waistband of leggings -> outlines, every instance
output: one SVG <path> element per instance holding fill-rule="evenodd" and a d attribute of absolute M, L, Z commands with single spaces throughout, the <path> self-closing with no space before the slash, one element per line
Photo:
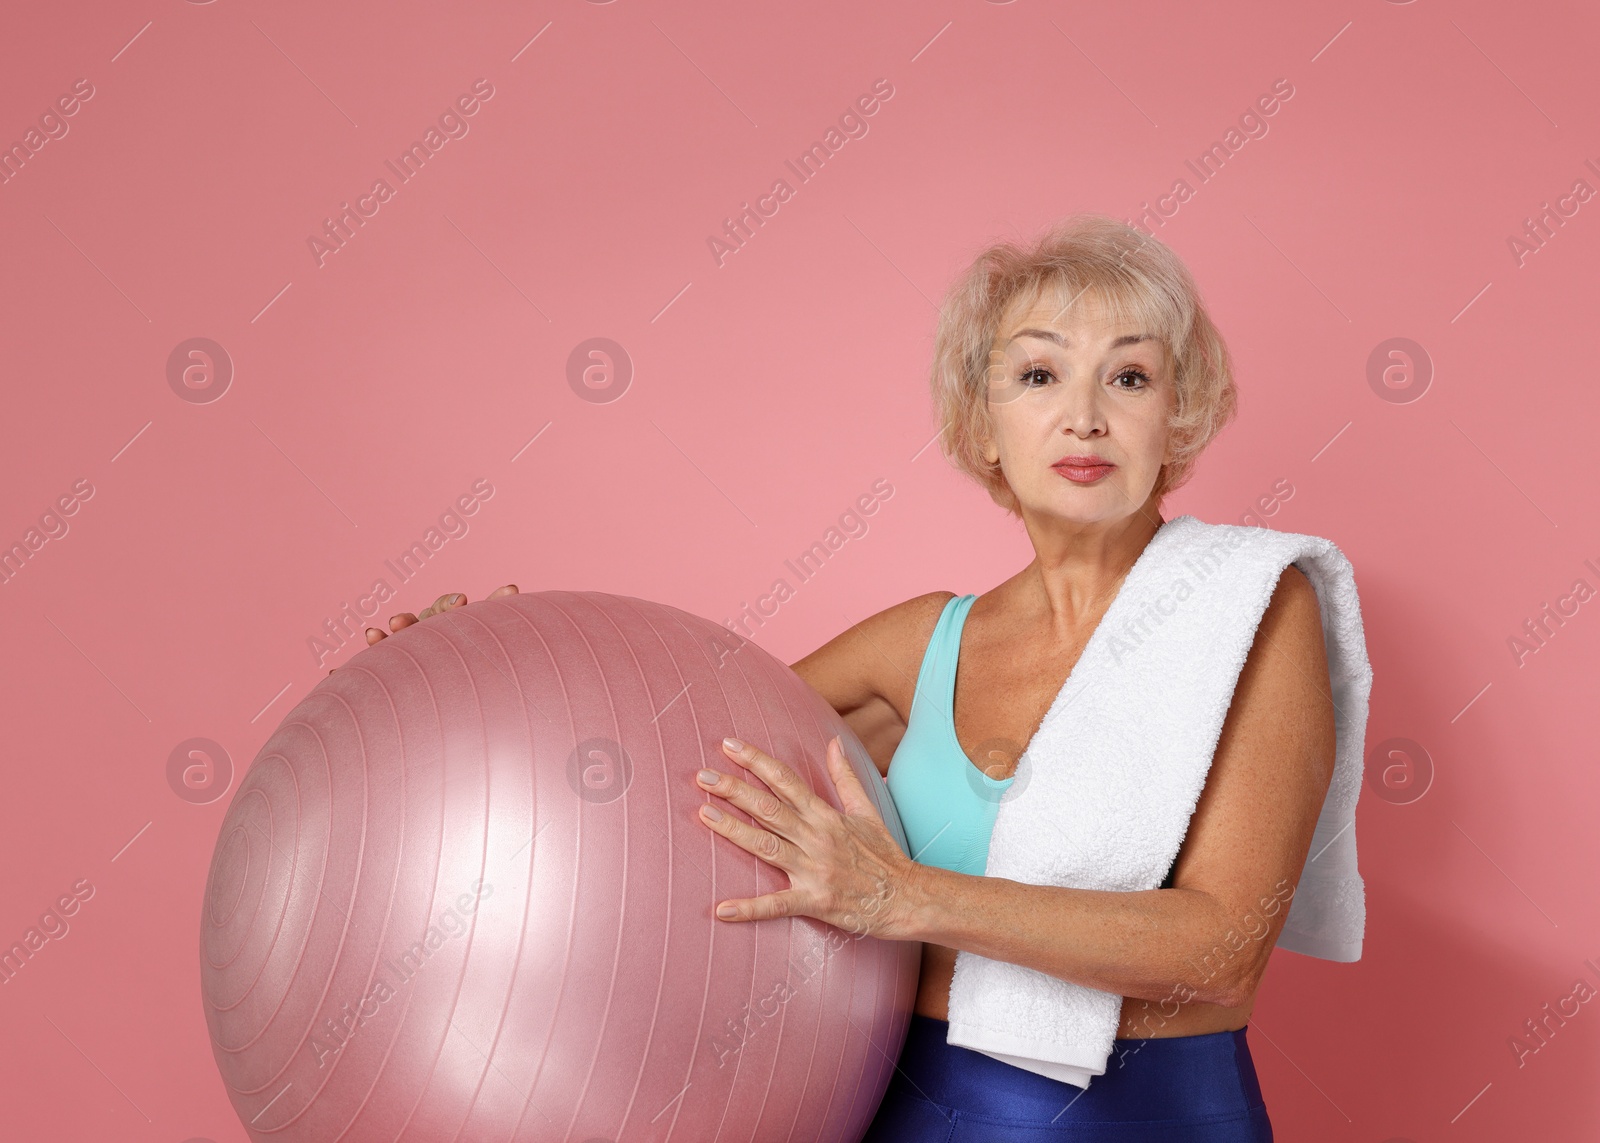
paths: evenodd
<path fill-rule="evenodd" d="M 947 1042 L 948 1022 L 914 1013 L 894 1083 L 909 1093 L 940 1104 L 981 1113 L 985 1107 L 1049 1119 L 1069 1103 L 1082 1104 L 1076 1110 L 1108 1118 L 1142 1118 L 1146 1109 L 1180 1108 L 1189 1115 L 1229 1115 L 1263 1104 L 1246 1037 L 1247 1025 L 1239 1029 L 1185 1036 L 1115 1039 L 1103 1075 L 1094 1077 L 1086 1090 Z"/>

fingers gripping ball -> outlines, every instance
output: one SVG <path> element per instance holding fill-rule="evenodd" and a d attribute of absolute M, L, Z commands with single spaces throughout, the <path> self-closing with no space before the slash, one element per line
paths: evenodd
<path fill-rule="evenodd" d="M 725 767 L 720 740 L 738 736 L 795 765 L 819 794 L 842 809 L 826 769 L 827 740 L 841 732 L 854 769 L 903 849 L 906 841 L 891 800 L 866 752 L 827 704 L 782 663 L 718 625 L 665 605 L 598 592 L 539 592 L 465 605 L 367 648 L 295 706 L 255 758 L 223 819 L 205 890 L 200 941 L 202 997 L 215 1057 L 233 1104 L 252 1140 L 280 1143 L 476 1140 L 553 1141 L 859 1140 L 884 1093 L 910 1021 L 921 947 L 860 937 L 803 916 L 729 926 L 712 916 L 716 902 L 784 890 L 788 876 L 702 827 L 694 775 L 701 766 Z"/>

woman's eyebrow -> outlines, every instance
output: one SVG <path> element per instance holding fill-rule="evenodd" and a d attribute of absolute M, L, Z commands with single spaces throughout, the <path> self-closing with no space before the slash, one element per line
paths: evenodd
<path fill-rule="evenodd" d="M 1015 332 L 1009 340 L 1013 341 L 1023 337 L 1034 337 L 1050 341 L 1062 347 L 1070 344 L 1069 340 L 1057 332 L 1032 328 L 1026 328 Z M 1122 335 L 1111 343 L 1111 349 L 1152 339 L 1153 335 L 1146 333 Z"/>

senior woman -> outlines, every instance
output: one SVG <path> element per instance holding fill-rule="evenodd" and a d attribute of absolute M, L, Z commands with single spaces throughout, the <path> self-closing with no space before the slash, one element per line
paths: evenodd
<path fill-rule="evenodd" d="M 1252 1005 L 1309 851 L 1335 768 L 1336 720 L 1317 587 L 1292 563 L 1274 569 L 1257 610 L 1233 621 L 1243 662 L 1224 669 L 1219 730 L 1201 753 L 1195 800 L 1170 841 L 1179 846 L 1159 887 L 1115 891 L 986 875 L 992 830 L 1024 756 L 1136 564 L 1171 522 L 1159 510 L 1235 409 L 1228 354 L 1181 262 L 1166 247 L 1105 216 L 1076 215 L 1024 250 L 1005 243 L 986 249 L 950 290 L 937 332 L 932 379 L 944 453 L 1022 523 L 1035 552 L 1028 565 L 982 595 L 922 594 L 861 621 L 792 666 L 858 734 L 887 781 L 910 843 L 910 856 L 896 844 L 834 742 L 827 760 L 846 812 L 834 811 L 783 761 L 729 739 L 727 772 L 701 771 L 705 827 L 789 874 L 790 888 L 758 898 L 720 902 L 716 914 L 732 924 L 802 914 L 876 938 L 922 942 L 922 969 L 907 1040 L 867 1143 L 1082 1140 L 1262 1141 L 1273 1137 L 1245 1035 Z M 960 953 L 1120 998 L 1113 1049 L 1101 1072 L 950 1041 L 953 982 Z M 1106 698 L 1095 720 L 1155 723 L 1174 699 L 1157 679 Z M 1093 725 L 1058 730 L 1058 741 L 1083 744 L 1081 790 L 1139 761 L 1096 750 Z M 1215 954 L 1246 916 L 1258 918 L 1250 939 L 1219 960 Z M 1141 826 L 1137 816 L 1108 826 L 1114 847 Z M 1135 616 L 1146 633 L 1177 605 Z M 423 617 L 466 602 L 443 596 Z"/>

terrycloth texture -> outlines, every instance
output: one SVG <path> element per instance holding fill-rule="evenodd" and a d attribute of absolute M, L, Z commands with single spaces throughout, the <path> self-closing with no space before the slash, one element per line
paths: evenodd
<path fill-rule="evenodd" d="M 1365 917 L 1364 884 L 1357 870 L 1354 812 L 1360 789 L 1371 674 L 1352 569 L 1341 551 L 1326 538 L 1236 525 L 1212 525 L 1184 514 L 1163 524 L 1139 556 L 1017 765 L 1016 779 L 1000 803 L 984 872 L 1025 883 L 1113 891 L 1156 889 L 1178 851 L 1206 779 L 1239 674 L 1281 572 L 1291 562 L 1308 576 L 1319 597 L 1336 720 L 1336 761 L 1332 779 L 1277 947 L 1343 963 L 1360 957 Z M 1121 997 L 963 950 L 958 953 L 949 995 L 949 1042 L 1082 1087 L 1104 1073 L 1119 1021 Z"/>

